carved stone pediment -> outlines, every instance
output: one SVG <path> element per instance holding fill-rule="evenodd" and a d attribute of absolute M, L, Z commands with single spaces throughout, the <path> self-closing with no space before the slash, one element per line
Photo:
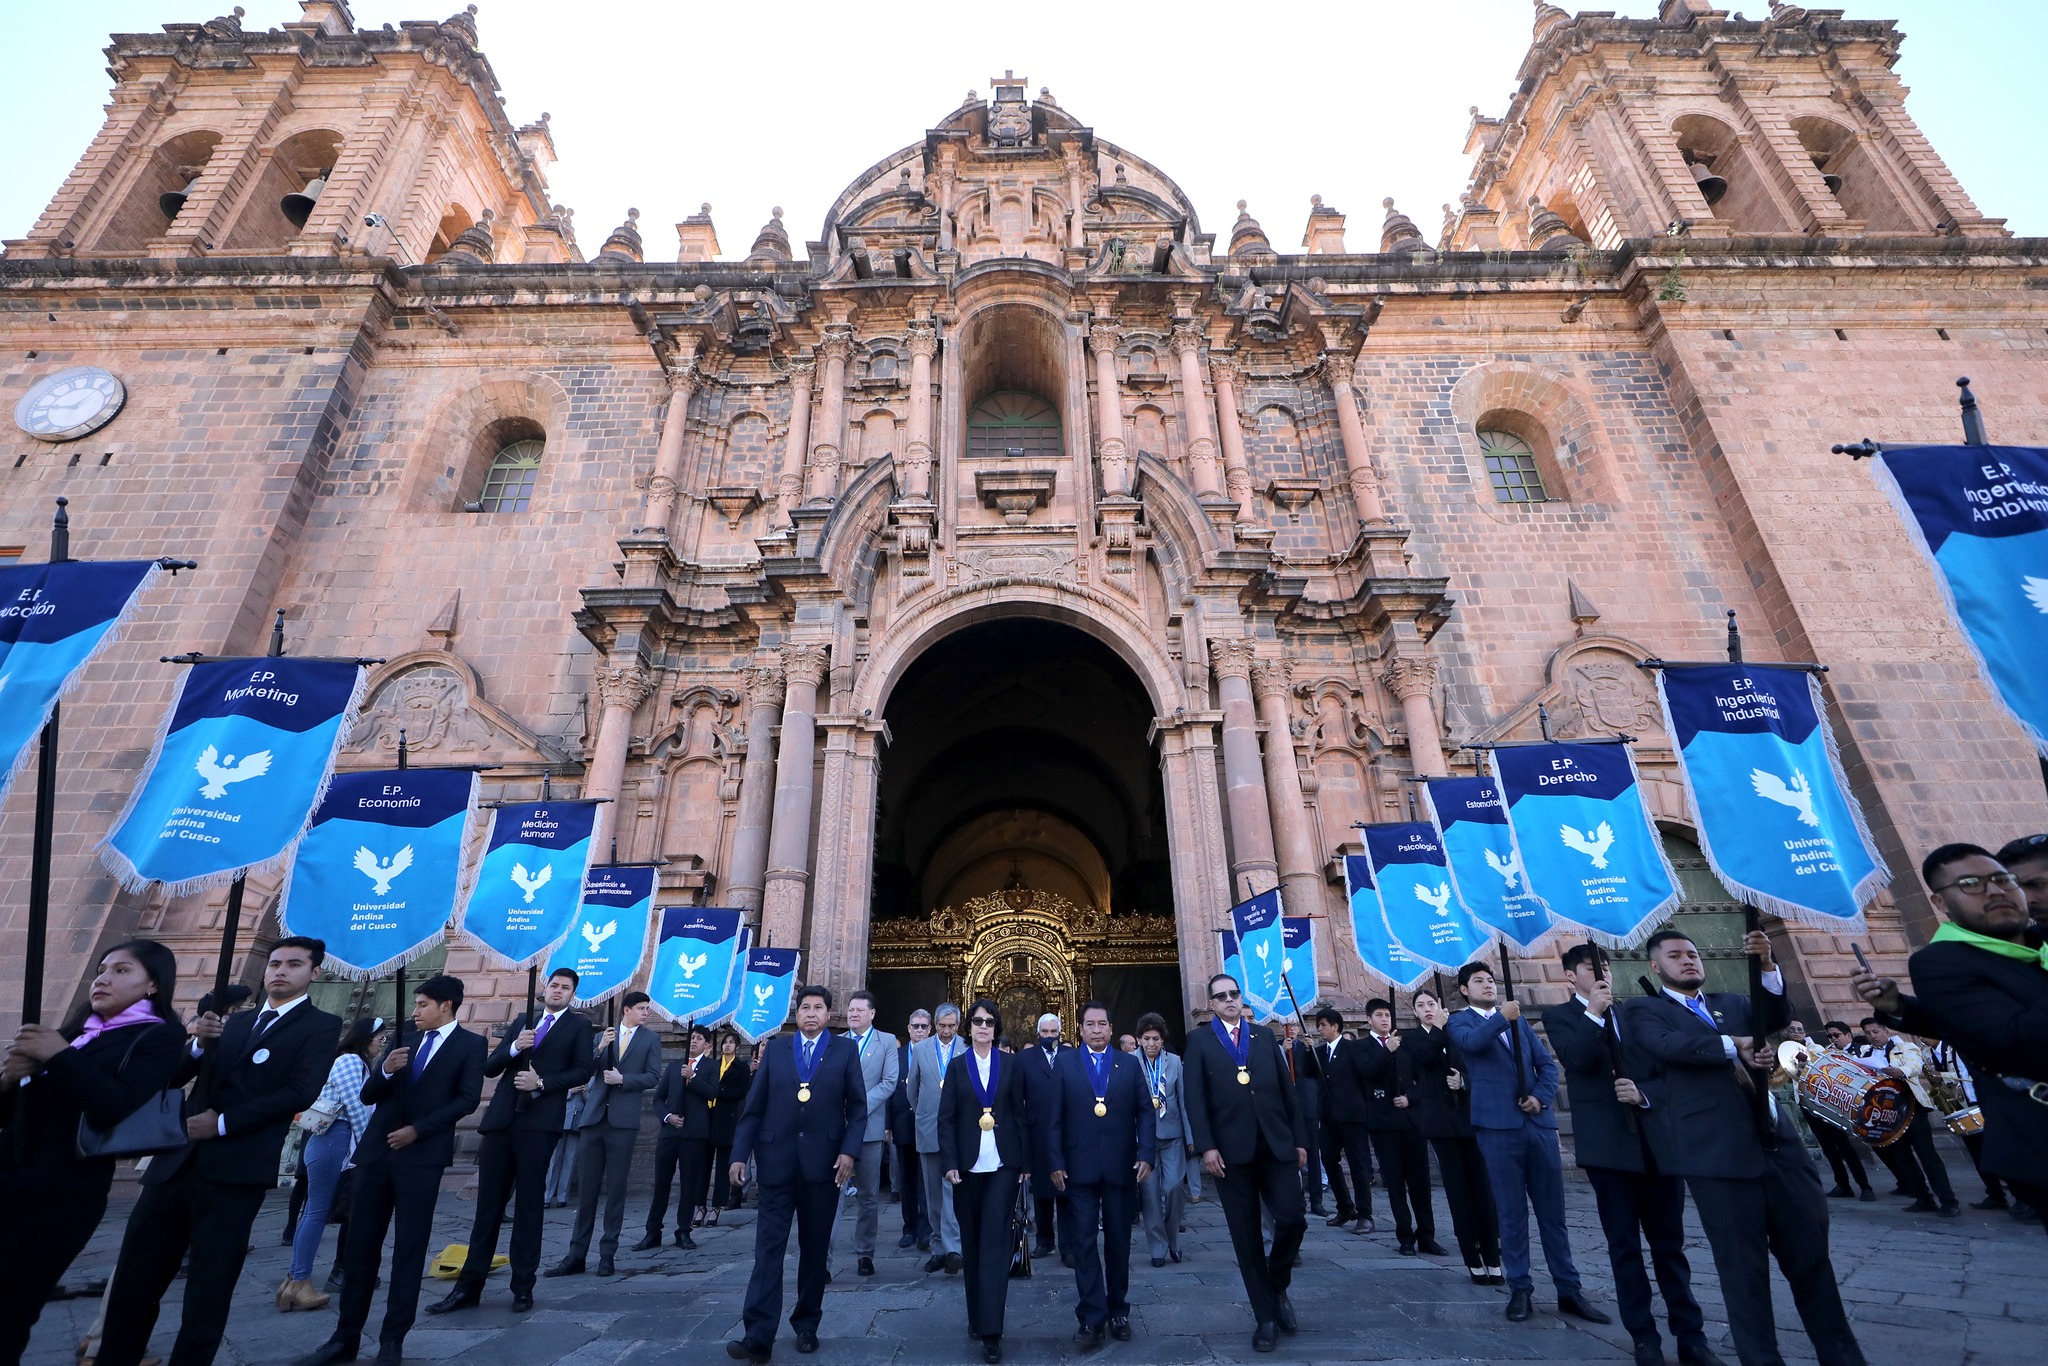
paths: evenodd
<path fill-rule="evenodd" d="M 572 759 L 554 740 L 534 733 L 510 715 L 484 699 L 475 671 L 459 657 L 444 650 L 418 651 L 391 661 L 374 675 L 368 702 L 342 750 L 343 765 L 360 768 L 396 763 L 400 730 L 404 731 L 410 760 L 421 763 L 471 763 L 508 766 L 564 766 Z"/>
<path fill-rule="evenodd" d="M 1541 738 L 1541 709 L 1548 710 L 1552 735 L 1561 741 L 1629 735 L 1642 739 L 1659 748 L 1668 746 L 1654 682 L 1637 664 L 1650 656 L 1648 651 L 1624 637 L 1591 634 L 1559 647 L 1546 665 L 1546 686 L 1476 738 L 1483 740 L 1529 740 Z"/>

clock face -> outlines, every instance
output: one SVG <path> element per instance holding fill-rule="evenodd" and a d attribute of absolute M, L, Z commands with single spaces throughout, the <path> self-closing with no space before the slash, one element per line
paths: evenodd
<path fill-rule="evenodd" d="M 44 441 L 61 442 L 79 439 L 105 426 L 118 414 L 125 400 L 125 387 L 116 376 L 99 367 L 83 366 L 60 371 L 37 382 L 17 403 L 14 414 L 17 426 L 28 435 Z"/>

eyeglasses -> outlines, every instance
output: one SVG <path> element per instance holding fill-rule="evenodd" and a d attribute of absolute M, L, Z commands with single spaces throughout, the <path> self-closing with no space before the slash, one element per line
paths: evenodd
<path fill-rule="evenodd" d="M 1237 990 L 1227 990 L 1211 993 L 1211 999 L 1217 1001 L 1229 1001 L 1239 999 L 1241 993 Z"/>
<path fill-rule="evenodd" d="M 2010 872 L 2002 871 L 1991 875 L 1972 875 L 1959 878 L 1952 882 L 1932 889 L 1936 892 L 1954 889 L 1973 896 L 1983 894 L 1988 887 L 1998 887 L 2010 890 L 2019 887 L 2018 879 Z"/>

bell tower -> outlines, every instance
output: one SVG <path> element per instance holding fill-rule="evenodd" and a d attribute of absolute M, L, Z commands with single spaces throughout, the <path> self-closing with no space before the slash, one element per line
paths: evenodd
<path fill-rule="evenodd" d="M 520 128 L 508 120 L 490 64 L 478 49 L 474 5 L 445 20 L 358 31 L 346 0 L 301 0 L 302 17 L 276 30 L 246 31 L 241 7 L 204 23 L 168 23 L 159 34 L 116 34 L 107 50 L 114 85 L 105 124 L 26 239 L 7 242 L 9 258 L 390 255 L 410 264 L 432 260 L 472 227 L 488 223 L 496 261 L 580 261 L 565 212 L 547 202 L 545 172 L 555 155 L 546 117 Z"/>

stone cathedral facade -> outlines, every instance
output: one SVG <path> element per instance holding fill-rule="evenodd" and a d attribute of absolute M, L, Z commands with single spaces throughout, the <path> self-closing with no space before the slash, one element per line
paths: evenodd
<path fill-rule="evenodd" d="M 1894 964 L 1933 924 L 1911 870 L 1941 840 L 1998 841 L 2048 825 L 2036 759 L 1987 694 L 1889 507 L 1833 441 L 1957 439 L 1955 377 L 1972 376 L 1997 441 L 2048 438 L 2048 242 L 2016 239 L 1969 198 L 1908 116 L 1893 23 L 1774 3 L 1760 20 L 1680 0 L 1639 21 L 1538 6 L 1513 101 L 1470 122 L 1470 187 L 1432 231 L 1392 206 L 1370 231 L 1314 198 L 1297 241 L 1239 210 L 1221 231 L 1141 151 L 1144 128 L 1106 130 L 1008 73 L 859 171 L 806 241 L 780 215 L 723 247 L 707 206 L 665 243 L 635 213 L 595 244 L 547 194 L 550 127 L 508 117 L 473 16 L 359 29 L 343 0 L 304 0 L 300 21 L 257 32 L 232 15 L 112 39 L 107 120 L 41 218 L 0 260 L 0 398 L 12 410 L 46 379 L 77 369 L 115 398 L 0 431 L 0 552 L 41 558 L 55 496 L 67 497 L 79 556 L 189 555 L 203 568 L 161 588 L 65 707 L 51 974 L 61 1002 L 107 943 L 141 931 L 178 949 L 190 999 L 211 977 L 225 898 L 123 895 L 91 854 L 137 777 L 174 681 L 165 653 L 261 653 L 281 609 L 290 652 L 382 657 L 345 767 L 387 766 L 403 731 L 416 761 L 485 764 L 488 796 L 602 795 L 619 859 L 661 861 L 659 901 L 744 907 L 767 943 L 803 947 L 807 979 L 877 986 L 890 1024 L 911 1004 L 988 993 L 1019 1013 L 1106 995 L 1119 1015 L 1197 1007 L 1229 904 L 1277 883 L 1290 913 L 1323 917 L 1322 994 L 1352 1008 L 1377 991 L 1353 956 L 1338 871 L 1360 823 L 1409 817 L 1413 776 L 1470 770 L 1477 741 L 1630 734 L 1699 934 L 1730 970 L 1741 917 L 1700 859 L 1643 658 L 1714 657 L 1732 608 L 1756 658 L 1819 659 L 1852 782 L 1898 880 L 1867 940 Z M 20 960 L 34 781 L 20 783 L 0 822 L 1 978 Z M 1848 939 L 1778 928 L 1799 1009 L 1847 1010 Z M 508 1011 L 525 981 L 492 978 L 457 937 L 445 961 Z M 275 937 L 274 886 L 251 884 L 242 943 Z"/>

